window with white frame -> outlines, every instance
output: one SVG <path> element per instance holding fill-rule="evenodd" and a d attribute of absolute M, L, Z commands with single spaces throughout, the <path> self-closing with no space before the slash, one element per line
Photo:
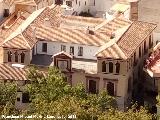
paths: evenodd
<path fill-rule="evenodd" d="M 70 48 L 70 54 L 73 55 L 74 55 L 74 47 L 72 45 Z"/>
<path fill-rule="evenodd" d="M 66 46 L 65 45 L 61 45 L 61 51 L 67 52 L 66 51 Z"/>
<path fill-rule="evenodd" d="M 78 47 L 78 56 L 83 56 L 83 47 Z"/>

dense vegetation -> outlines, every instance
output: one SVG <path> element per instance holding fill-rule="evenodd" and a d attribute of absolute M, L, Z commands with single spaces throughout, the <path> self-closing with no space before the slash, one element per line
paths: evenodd
<path fill-rule="evenodd" d="M 18 114 L 22 114 L 27 116 L 30 115 L 41 115 L 43 120 L 47 115 L 52 116 L 54 116 L 57 120 L 59 116 L 60 117 L 64 119 L 68 119 L 68 117 L 72 115 L 76 115 L 76 119 L 81 120 L 152 120 L 152 115 L 148 113 L 146 109 L 143 108 L 143 107 L 138 110 L 134 107 L 125 112 L 119 111 L 116 108 L 116 103 L 114 98 L 110 96 L 109 97 L 105 91 L 101 91 L 100 93 L 96 95 L 94 94 L 90 94 L 86 93 L 84 86 L 80 84 L 74 87 L 70 86 L 63 75 L 58 69 L 54 68 L 49 68 L 48 73 L 47 75 L 39 72 L 34 68 L 31 68 L 28 77 L 31 81 L 31 84 L 26 84 L 26 89 L 29 93 L 31 102 L 29 108 L 25 111 L 16 111 L 13 106 L 16 98 L 16 85 L 12 83 L 0 84 L 0 110 L 1 114 L 5 115 Z"/>

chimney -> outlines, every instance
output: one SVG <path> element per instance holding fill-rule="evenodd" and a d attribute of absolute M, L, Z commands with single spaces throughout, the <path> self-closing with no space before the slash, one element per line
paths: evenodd
<path fill-rule="evenodd" d="M 140 0 L 131 0 L 129 1 L 130 3 L 130 14 L 129 19 L 132 21 L 137 21 L 138 19 L 138 1 Z"/>

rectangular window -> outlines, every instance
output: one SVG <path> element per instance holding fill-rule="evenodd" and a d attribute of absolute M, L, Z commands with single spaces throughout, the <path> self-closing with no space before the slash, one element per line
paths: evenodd
<path fill-rule="evenodd" d="M 65 45 L 61 45 L 61 51 L 67 52 L 66 51 L 66 46 Z"/>
<path fill-rule="evenodd" d="M 146 44 L 146 40 L 144 43 L 144 53 L 148 52 L 147 51 Z"/>
<path fill-rule="evenodd" d="M 92 94 L 96 94 L 97 92 L 97 84 L 95 80 L 89 80 L 89 91 L 88 92 Z"/>
<path fill-rule="evenodd" d="M 149 37 L 149 47 L 150 49 L 153 45 L 153 40 L 151 34 Z"/>
<path fill-rule="evenodd" d="M 85 0 L 85 4 L 86 6 L 86 2 Z"/>
<path fill-rule="evenodd" d="M 78 47 L 78 56 L 83 56 L 83 47 Z"/>
<path fill-rule="evenodd" d="M 47 52 L 47 43 L 42 43 L 42 52 Z"/>
<path fill-rule="evenodd" d="M 30 101 L 29 100 L 30 96 L 29 98 L 29 93 L 27 91 L 26 93 L 22 93 L 22 103 L 29 103 Z"/>
<path fill-rule="evenodd" d="M 134 56 L 134 66 L 138 65 L 137 64 L 136 53 L 135 51 Z"/>
<path fill-rule="evenodd" d="M 77 0 L 76 0 L 76 4 L 77 4 Z"/>
<path fill-rule="evenodd" d="M 74 47 L 72 45 L 70 48 L 70 54 L 73 55 L 74 55 Z"/>
<path fill-rule="evenodd" d="M 4 9 L 4 15 L 2 16 L 7 17 L 9 16 L 9 9 Z"/>
<path fill-rule="evenodd" d="M 94 1 L 94 7 L 95 5 L 95 0 Z"/>
<path fill-rule="evenodd" d="M 139 48 L 139 57 L 141 57 L 141 45 Z"/>
<path fill-rule="evenodd" d="M 79 2 L 79 7 L 80 5 L 80 0 Z"/>

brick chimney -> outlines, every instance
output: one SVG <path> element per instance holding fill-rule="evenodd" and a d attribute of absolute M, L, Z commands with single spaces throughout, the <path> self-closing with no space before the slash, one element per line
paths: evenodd
<path fill-rule="evenodd" d="M 139 20 L 138 19 L 138 1 L 140 0 L 129 0 L 130 6 L 130 14 L 129 19 L 133 21 Z"/>

